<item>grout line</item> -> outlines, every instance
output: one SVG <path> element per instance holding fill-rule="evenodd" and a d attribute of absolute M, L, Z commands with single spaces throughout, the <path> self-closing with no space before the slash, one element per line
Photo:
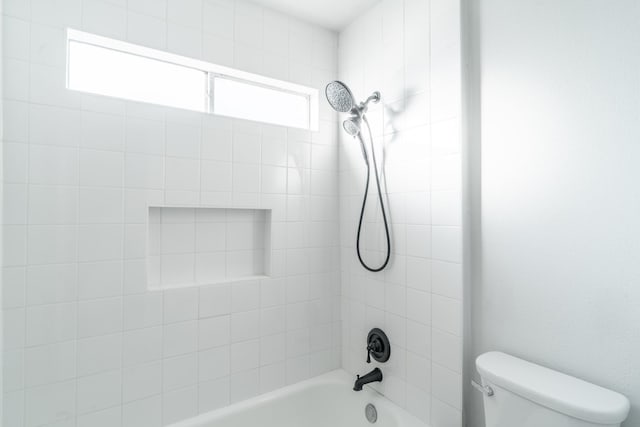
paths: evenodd
<path fill-rule="evenodd" d="M 29 103 L 31 99 L 31 66 L 29 62 L 28 100 L 26 101 L 27 113 L 27 144 L 26 149 L 27 153 L 26 170 L 26 216 L 25 221 L 27 225 L 24 230 L 25 248 L 25 287 L 24 291 L 25 299 L 25 305 L 23 315 L 23 327 L 24 341 L 22 345 L 23 349 L 21 358 L 23 367 L 22 380 L 23 389 L 21 393 L 23 402 L 22 415 L 23 422 L 27 420 L 26 374 L 25 376 L 26 366 L 27 326 L 27 315 L 28 311 L 27 300 L 28 273 L 29 259 L 29 241 L 28 236 L 29 228 L 28 226 L 29 220 L 31 173 L 31 147 L 28 142 L 31 138 L 31 107 Z M 29 59 L 32 45 L 31 34 L 31 20 L 29 20 Z M 30 9 L 30 18 L 31 16 L 31 7 Z M 4 379 L 4 372 L 2 376 Z"/>
<path fill-rule="evenodd" d="M 76 198 L 76 222 L 75 226 L 76 252 L 74 261 L 76 272 L 76 285 L 75 306 L 76 310 L 75 317 L 76 325 L 75 338 L 74 336 L 76 362 L 74 368 L 74 388 L 74 418 L 77 423 L 78 416 L 78 375 L 77 368 L 79 357 L 79 351 L 78 344 L 80 337 L 79 329 L 80 317 L 79 309 L 80 279 L 80 270 L 79 266 L 80 252 L 79 246 L 80 236 L 80 229 L 79 225 L 80 219 L 80 192 L 79 188 L 81 180 L 80 173 L 80 153 L 81 141 L 78 141 L 77 147 L 72 147 L 77 150 L 76 156 L 77 166 L 77 181 L 75 185 L 78 187 Z M 80 4 L 81 14 L 81 28 L 84 20 L 84 2 Z M 82 113 L 80 113 L 80 129 L 82 126 Z M 80 109 L 82 109 L 82 103 L 80 103 Z"/>
<path fill-rule="evenodd" d="M 125 311 L 125 274 L 126 270 L 125 266 L 127 258 L 126 253 L 127 232 L 126 211 L 125 205 L 126 203 L 126 173 L 128 152 L 127 151 L 127 142 L 126 129 L 128 119 L 125 108 L 123 119 L 123 146 L 124 150 L 123 159 L 121 201 L 121 214 L 123 230 L 122 237 L 122 252 L 121 291 L 121 307 L 120 356 L 120 422 L 124 425 L 124 412 L 122 408 L 124 407 L 125 385 L 124 354 Z M 125 27 L 126 37 L 128 40 L 128 25 L 129 9 L 128 0 L 126 0 L 125 11 L 125 15 L 126 23 Z"/>

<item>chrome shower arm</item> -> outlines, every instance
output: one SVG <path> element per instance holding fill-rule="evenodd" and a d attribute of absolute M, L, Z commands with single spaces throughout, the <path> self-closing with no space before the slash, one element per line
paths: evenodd
<path fill-rule="evenodd" d="M 381 95 L 379 91 L 375 91 L 373 94 L 368 97 L 364 103 L 366 105 L 370 104 L 368 103 L 371 102 L 376 103 L 380 102 L 381 98 Z"/>

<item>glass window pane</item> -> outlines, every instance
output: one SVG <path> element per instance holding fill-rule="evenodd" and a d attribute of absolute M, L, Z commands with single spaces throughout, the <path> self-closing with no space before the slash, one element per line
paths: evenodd
<path fill-rule="evenodd" d="M 226 116 L 275 124 L 285 126 L 309 129 L 310 112 L 309 96 L 261 86 L 246 82 L 223 78 L 215 76 L 213 86 L 213 113 Z"/>
<path fill-rule="evenodd" d="M 207 72 L 166 62 L 72 40 L 69 40 L 68 86 L 70 89 L 108 96 L 204 112 L 207 108 L 206 94 L 207 90 Z"/>

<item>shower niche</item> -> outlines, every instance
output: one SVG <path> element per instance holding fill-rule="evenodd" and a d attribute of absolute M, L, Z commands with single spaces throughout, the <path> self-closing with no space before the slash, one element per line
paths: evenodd
<path fill-rule="evenodd" d="M 271 210 L 261 209 L 208 208 L 179 207 L 149 207 L 147 243 L 147 282 L 149 290 L 157 290 L 210 284 L 267 277 L 270 273 L 271 219 Z"/>

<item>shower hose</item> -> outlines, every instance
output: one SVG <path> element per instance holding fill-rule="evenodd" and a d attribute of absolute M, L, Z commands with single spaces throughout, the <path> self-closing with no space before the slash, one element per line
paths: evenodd
<path fill-rule="evenodd" d="M 364 147 L 364 142 L 361 133 L 359 133 L 361 140 L 362 146 L 367 172 L 366 182 L 362 205 L 360 215 L 357 233 L 356 250 L 359 261 L 366 270 L 373 272 L 380 272 L 386 267 L 390 259 L 391 247 L 389 227 L 381 189 L 380 179 L 376 160 L 375 151 L 371 129 L 368 121 L 363 114 L 363 120 L 367 127 L 376 182 L 378 196 L 384 225 L 386 240 L 386 254 L 384 262 L 378 267 L 371 267 L 363 260 L 360 249 L 361 232 L 363 223 L 370 183 L 370 163 Z"/>

